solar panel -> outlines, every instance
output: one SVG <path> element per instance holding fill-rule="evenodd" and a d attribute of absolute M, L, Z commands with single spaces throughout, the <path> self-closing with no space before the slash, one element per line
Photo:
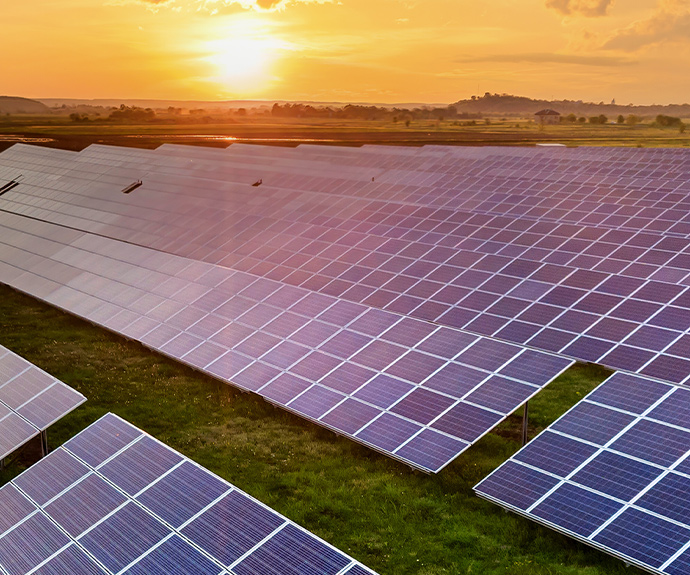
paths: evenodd
<path fill-rule="evenodd" d="M 75 240 L 53 259 L 42 261 L 30 269 L 32 279 L 44 272 L 45 262 L 51 262 L 53 273 L 64 269 L 79 270 L 89 278 L 97 271 L 112 277 L 100 276 L 98 281 L 81 281 L 81 275 L 76 275 L 75 291 L 60 288 L 42 297 L 45 301 L 79 315 L 243 389 L 257 393 L 268 400 L 426 472 L 437 472 L 571 365 L 570 360 L 375 309 L 253 275 L 134 246 L 120 252 L 121 242 L 91 236 Z M 171 293 L 140 306 L 149 297 L 124 298 L 147 273 L 169 268 L 171 272 L 157 271 L 158 285 L 175 285 Z M 100 298 L 105 304 L 79 313 L 84 296 Z M 36 221 L 37 232 L 50 238 L 54 226 Z M 33 290 L 35 280 L 11 284 L 40 298 Z M 120 305 L 110 303 L 111 294 L 118 294 Z M 497 393 L 505 395 L 500 402 L 491 397 Z M 421 445 L 435 455 L 421 453 Z M 60 263 L 68 253 L 70 264 Z M 4 215 L 5 221 L 17 216 Z"/>
<path fill-rule="evenodd" d="M 46 429 L 87 400 L 84 396 L 6 348 L 0 345 L 0 461 Z"/>
<path fill-rule="evenodd" d="M 493 502 L 652 572 L 672 574 L 686 573 L 690 551 L 690 412 L 690 392 L 683 388 L 638 376 L 616 373 L 608 379 L 474 488 L 477 494 Z"/>
<path fill-rule="evenodd" d="M 9 575 L 22 575 L 29 572 L 47 575 L 73 573 L 96 575 L 111 573 L 138 575 L 161 573 L 212 575 L 239 574 L 313 575 L 374 574 L 361 564 L 217 476 L 113 414 L 107 414 L 0 489 L 0 571 Z"/>
<path fill-rule="evenodd" d="M 646 224 L 685 219 L 685 214 L 671 209 L 655 212 L 634 194 L 639 187 L 674 198 L 674 206 L 683 205 L 682 152 L 672 153 L 602 150 L 600 159 L 581 149 L 564 152 L 494 149 L 477 156 L 475 151 L 423 149 L 415 157 L 383 150 L 362 152 L 298 150 L 290 151 L 231 148 L 226 153 L 168 146 L 147 154 L 147 195 L 114 197 L 107 187 L 131 184 L 130 166 L 141 165 L 136 153 L 96 145 L 72 157 L 70 172 L 62 177 L 71 191 L 44 179 L 56 168 L 51 154 L 20 145 L 0 155 L 0 164 L 16 170 L 28 163 L 42 174 L 29 174 L 6 208 L 64 224 L 77 210 L 86 210 L 74 227 L 246 271 L 371 306 L 612 367 L 681 383 L 690 377 L 690 364 L 675 343 L 690 325 L 687 300 L 687 238 L 665 236 L 666 230 L 634 228 L 644 210 Z M 386 194 L 357 168 L 365 158 L 368 166 L 383 162 L 390 182 L 405 180 L 404 193 Z M 280 177 L 271 188 L 269 173 L 260 191 L 228 182 L 244 182 L 247 161 Z M 631 201 L 641 204 L 627 220 L 633 232 L 611 229 L 623 224 L 591 219 L 600 213 L 629 212 Z M 623 197 L 612 194 L 606 173 L 630 170 Z M 638 177 L 640 163 L 661 165 L 656 182 Z M 543 215 L 532 214 L 534 198 L 554 204 Z M 26 201 L 32 197 L 54 199 L 50 211 Z M 478 171 L 461 187 L 455 178 L 468 167 Z M 628 339 L 610 329 L 629 321 Z M 306 175 L 327 170 L 340 178 L 321 179 Z M 597 176 L 589 176 L 586 184 L 579 179 L 595 163 Z M 523 184 L 527 182 L 548 182 L 547 188 Z M 105 318 L 114 324 L 125 320 L 121 316 Z M 653 338 L 644 323 L 659 330 Z M 183 158 L 194 158 L 194 165 L 187 168 Z M 420 184 L 434 180 L 433 190 Z M 527 203 L 529 211 L 513 211 Z M 93 188 L 93 177 L 104 186 Z M 203 185 L 197 180 L 203 165 Z M 290 193 L 290 201 L 276 201 Z M 669 203 L 655 196 L 655 204 Z"/>

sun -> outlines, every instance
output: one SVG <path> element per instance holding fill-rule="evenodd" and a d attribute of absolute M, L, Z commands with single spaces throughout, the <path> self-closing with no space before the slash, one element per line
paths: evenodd
<path fill-rule="evenodd" d="M 223 38 L 207 42 L 205 51 L 209 55 L 205 58 L 213 67 L 213 80 L 230 92 L 249 94 L 259 93 L 267 88 L 276 78 L 276 68 L 285 51 L 290 49 L 289 44 L 273 35 L 263 24 L 245 20 L 241 26 L 234 26 L 226 29 Z"/>

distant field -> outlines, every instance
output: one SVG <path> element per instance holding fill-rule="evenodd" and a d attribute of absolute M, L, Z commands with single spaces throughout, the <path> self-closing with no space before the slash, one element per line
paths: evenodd
<path fill-rule="evenodd" d="M 538 143 L 560 143 L 571 146 L 616 146 L 675 147 L 690 146 L 690 133 L 681 134 L 677 128 L 656 128 L 644 123 L 633 126 L 612 124 L 600 125 L 561 125 L 540 127 L 524 119 L 491 120 L 489 126 L 480 120 L 474 126 L 462 125 L 463 120 L 445 120 L 441 122 L 427 120 L 413 121 L 407 128 L 403 122 L 381 121 L 280 118 L 257 116 L 229 119 L 222 123 L 165 123 L 117 124 L 100 120 L 78 124 L 60 116 L 0 116 L 0 150 L 8 147 L 13 141 L 4 139 L 9 136 L 51 138 L 56 141 L 42 144 L 67 149 L 79 150 L 94 143 L 154 148 L 165 142 L 225 146 L 234 141 L 294 145 L 305 142 L 333 144 L 360 145 L 369 143 L 401 145 L 443 144 L 454 145 L 534 145 Z"/>
<path fill-rule="evenodd" d="M 49 429 L 50 447 L 58 446 L 106 412 L 117 413 L 345 551 L 384 575 L 525 575 L 632 575 L 640 572 L 604 554 L 512 514 L 475 496 L 470 488 L 518 449 L 522 415 L 516 414 L 436 476 L 425 475 L 272 406 L 254 395 L 245 394 L 148 350 L 0 285 L 0 342 L 85 394 L 89 401 Z M 530 402 L 530 433 L 532 437 L 604 379 L 608 372 L 596 367 L 576 365 Z M 20 472 L 29 461 L 25 453 L 0 473 L 0 486 Z"/>

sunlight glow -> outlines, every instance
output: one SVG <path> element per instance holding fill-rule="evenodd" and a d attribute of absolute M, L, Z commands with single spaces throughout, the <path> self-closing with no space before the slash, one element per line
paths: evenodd
<path fill-rule="evenodd" d="M 224 38 L 207 42 L 204 50 L 208 55 L 205 60 L 213 66 L 213 81 L 221 85 L 228 91 L 234 93 L 255 94 L 267 89 L 276 79 L 276 68 L 284 53 L 295 48 L 279 38 L 262 22 L 258 20 L 243 19 L 240 23 L 223 30 Z"/>

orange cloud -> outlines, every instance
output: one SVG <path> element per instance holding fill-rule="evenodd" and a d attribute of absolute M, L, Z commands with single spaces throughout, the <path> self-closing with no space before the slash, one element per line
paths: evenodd
<path fill-rule="evenodd" d="M 687 41 L 690 37 L 690 7 L 688 2 L 683 0 L 661 1 L 656 11 L 650 18 L 636 22 L 625 28 L 616 31 L 610 39 L 603 45 L 603 49 L 619 50 L 627 52 L 636 51 L 646 46 L 675 41 Z"/>
<path fill-rule="evenodd" d="M 605 16 L 614 0 L 546 0 L 546 6 L 555 10 L 565 15 L 573 15 L 577 14 L 589 17 L 594 17 Z"/>

